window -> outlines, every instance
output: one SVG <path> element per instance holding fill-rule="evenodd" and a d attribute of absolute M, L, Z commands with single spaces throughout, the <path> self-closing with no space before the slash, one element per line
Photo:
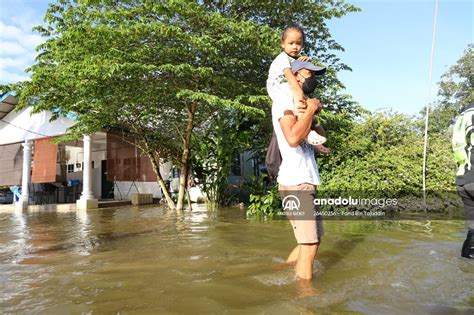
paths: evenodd
<path fill-rule="evenodd" d="M 67 173 L 73 173 L 74 171 L 74 164 L 68 164 L 67 167 Z"/>

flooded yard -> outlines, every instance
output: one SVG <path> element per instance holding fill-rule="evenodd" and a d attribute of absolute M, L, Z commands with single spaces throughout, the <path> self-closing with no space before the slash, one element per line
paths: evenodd
<path fill-rule="evenodd" d="M 0 213 L 0 313 L 42 313 L 46 314 L 83 313 L 232 313 L 303 314 L 341 312 L 368 314 L 474 314 L 474 262 L 460 258 L 461 245 L 465 235 L 465 221 L 325 221 L 326 232 L 314 268 L 315 276 L 310 285 L 297 281 L 291 268 L 281 267 L 294 244 L 294 238 L 288 222 L 283 220 L 261 221 L 246 219 L 244 210 L 227 209 L 209 213 L 204 207 L 179 213 L 154 206 L 146 206 L 64 213 L 50 212 Z"/>

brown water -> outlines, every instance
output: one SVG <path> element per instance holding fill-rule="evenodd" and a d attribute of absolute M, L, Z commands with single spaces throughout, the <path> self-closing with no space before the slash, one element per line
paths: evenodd
<path fill-rule="evenodd" d="M 159 314 L 200 313 L 231 313 L 303 314 L 324 313 L 402 314 L 474 314 L 474 261 L 460 258 L 460 250 L 465 231 L 465 223 L 461 221 L 422 221 L 388 222 L 325 221 L 326 233 L 314 268 L 315 278 L 309 285 L 296 281 L 292 269 L 279 267 L 295 244 L 292 232 L 287 221 L 264 221 L 247 220 L 241 210 L 227 209 L 214 213 L 201 208 L 179 214 L 152 206 L 138 208 L 132 207 L 73 213 L 40 212 L 0 214 L 0 313 L 88 314 L 131 313 Z"/>

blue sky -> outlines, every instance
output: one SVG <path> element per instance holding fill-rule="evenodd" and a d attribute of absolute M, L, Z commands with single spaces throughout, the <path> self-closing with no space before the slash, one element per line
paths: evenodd
<path fill-rule="evenodd" d="M 352 67 L 353 71 L 340 73 L 340 77 L 346 86 L 346 93 L 350 95 L 364 107 L 371 110 L 392 108 L 397 111 L 412 114 L 418 113 L 427 103 L 432 26 L 435 0 L 356 0 L 347 2 L 357 4 L 363 11 L 329 21 L 328 25 L 335 40 L 342 44 L 346 51 L 338 54 L 343 62 Z M 49 1 L 45 0 L 0 0 L 0 83 L 9 83 L 28 78 L 23 69 L 33 64 L 36 54 L 35 47 L 42 41 L 41 37 L 31 31 L 33 26 L 41 23 Z M 433 68 L 432 101 L 436 101 L 437 85 L 442 74 L 461 57 L 462 53 L 473 40 L 473 5 L 471 0 L 440 0 L 435 51 Z"/>
<path fill-rule="evenodd" d="M 361 8 L 362 12 L 349 14 L 340 19 L 332 20 L 328 24 L 334 38 L 345 48 L 345 52 L 339 54 L 341 60 L 350 66 L 354 71 L 341 73 L 340 78 L 346 86 L 347 92 L 364 107 L 373 110 L 383 108 L 391 108 L 397 111 L 413 114 L 418 113 L 428 102 L 429 65 L 432 37 L 432 28 L 435 5 L 435 0 L 390 1 L 386 0 L 377 1 L 354 1 L 350 2 Z M 433 63 L 433 72 L 431 100 L 435 102 L 437 94 L 437 84 L 442 76 L 462 55 L 468 44 L 473 42 L 473 5 L 471 0 L 440 0 L 439 4 L 435 48 Z"/>

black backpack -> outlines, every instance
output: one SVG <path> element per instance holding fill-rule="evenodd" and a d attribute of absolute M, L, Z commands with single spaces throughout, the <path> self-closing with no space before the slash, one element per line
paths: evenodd
<path fill-rule="evenodd" d="M 265 162 L 267 170 L 268 173 L 270 177 L 275 178 L 278 176 L 279 169 L 282 162 L 282 158 L 280 152 L 276 136 L 274 131 L 273 131 L 271 140 L 269 145 L 267 149 L 267 152 Z"/>

